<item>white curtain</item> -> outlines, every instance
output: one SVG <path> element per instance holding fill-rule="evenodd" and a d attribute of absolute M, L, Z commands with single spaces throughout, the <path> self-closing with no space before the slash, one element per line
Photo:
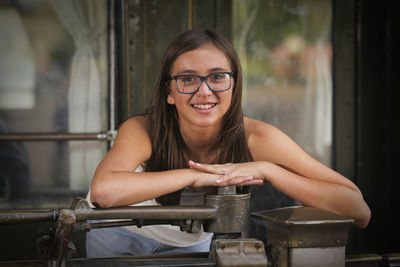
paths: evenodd
<path fill-rule="evenodd" d="M 34 107 L 35 103 L 35 91 L 34 91 L 36 80 L 34 52 L 20 15 L 14 8 L 2 8 L 0 11 L 0 66 L 0 109 L 30 109 Z"/>
<path fill-rule="evenodd" d="M 106 23 L 107 19 L 106 12 L 105 1 L 87 0 L 53 0 L 53 4 L 58 15 L 62 23 L 72 36 L 75 46 L 75 52 L 72 61 L 70 82 L 68 96 L 68 112 L 69 132 L 73 133 L 92 132 L 98 132 L 105 129 L 105 125 L 104 120 L 105 116 L 104 100 L 106 85 L 105 76 L 101 69 L 105 66 L 106 54 L 105 46 L 107 33 Z M 95 169 L 103 155 L 102 149 L 98 142 L 88 141 L 71 141 L 69 145 L 70 160 L 70 188 L 79 190 L 88 188 Z"/>
<path fill-rule="evenodd" d="M 325 18 L 325 22 L 321 24 L 321 31 L 319 37 L 314 44 L 309 46 L 307 50 L 304 54 L 304 65 L 303 65 L 306 81 L 305 90 L 306 98 L 305 96 L 304 121 L 303 134 L 308 140 L 307 145 L 312 153 L 321 159 L 326 158 L 330 151 L 329 149 L 332 142 L 332 85 L 332 46 L 330 43 L 331 15 L 330 11 Z"/>

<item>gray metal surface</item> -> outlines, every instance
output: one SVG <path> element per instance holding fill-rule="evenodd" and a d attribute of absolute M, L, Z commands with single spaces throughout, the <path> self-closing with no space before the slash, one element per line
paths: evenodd
<path fill-rule="evenodd" d="M 220 195 L 208 194 L 206 197 L 206 206 L 213 207 L 217 208 L 215 220 L 209 221 L 204 225 L 204 229 L 208 232 L 221 233 L 239 233 L 244 232 L 248 229 L 249 212 L 250 198 L 250 194 L 230 195 Z"/>
<path fill-rule="evenodd" d="M 267 257 L 265 251 L 264 245 L 261 241 L 254 239 L 222 239 L 218 240 L 213 240 L 210 251 L 210 257 L 216 261 L 217 266 L 242 267 L 263 267 L 267 266 L 268 262 Z"/>
<path fill-rule="evenodd" d="M 347 232 L 354 220 L 348 218 L 315 208 L 298 206 L 282 208 L 268 211 L 253 213 L 252 216 L 255 221 L 260 233 L 266 236 L 260 238 L 274 244 L 279 244 L 286 247 L 302 247 L 341 246 L 346 244 L 347 240 Z"/>
<path fill-rule="evenodd" d="M 330 247 L 308 248 L 295 248 L 289 249 L 289 262 L 291 267 L 344 267 L 345 265 L 345 246 L 340 246 L 338 247 Z"/>

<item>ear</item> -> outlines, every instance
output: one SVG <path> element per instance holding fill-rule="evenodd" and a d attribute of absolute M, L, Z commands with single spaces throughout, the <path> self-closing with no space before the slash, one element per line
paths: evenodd
<path fill-rule="evenodd" d="M 166 88 L 167 92 L 168 90 L 167 103 L 171 105 L 175 104 L 175 103 L 171 90 L 170 85 L 171 84 L 166 82 L 165 84 Z"/>
<path fill-rule="evenodd" d="M 167 103 L 171 105 L 174 105 L 175 104 L 174 97 L 173 97 L 171 92 L 170 91 L 167 97 Z"/>

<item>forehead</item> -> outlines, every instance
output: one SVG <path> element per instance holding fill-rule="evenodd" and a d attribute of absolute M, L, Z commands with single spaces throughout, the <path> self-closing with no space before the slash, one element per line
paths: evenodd
<path fill-rule="evenodd" d="M 213 44 L 206 44 L 194 50 L 189 51 L 184 53 L 177 57 L 177 58 L 173 64 L 171 70 L 172 74 L 174 75 L 181 72 L 206 73 L 214 70 L 227 71 L 231 71 L 231 65 L 230 61 L 224 52 L 223 52 Z"/>

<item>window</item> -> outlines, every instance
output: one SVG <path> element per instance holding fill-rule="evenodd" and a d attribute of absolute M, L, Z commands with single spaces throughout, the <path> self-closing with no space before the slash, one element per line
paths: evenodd
<path fill-rule="evenodd" d="M 107 1 L 84 0 L 80 1 L 45 0 L 35 1 L 2 1 L 0 5 L 0 63 L 0 133 L 3 137 L 0 141 L 0 208 L 31 208 L 69 206 L 76 195 L 83 196 L 87 192 L 94 170 L 106 151 L 108 143 L 103 140 L 96 140 L 97 133 L 103 133 L 108 131 L 107 87 L 108 81 L 107 30 Z M 79 141 L 73 140 L 79 133 L 83 139 L 90 139 L 89 133 L 93 133 L 93 140 Z M 22 141 L 3 139 L 8 136 L 22 138 Z M 62 133 L 66 137 L 61 140 L 54 140 L 54 136 L 60 137 Z"/>
<path fill-rule="evenodd" d="M 327 165 L 331 165 L 332 121 L 332 49 L 331 34 L 332 10 L 330 1 L 296 0 L 287 1 L 273 0 L 260 1 L 256 0 L 246 1 L 234 0 L 233 5 L 233 40 L 242 64 L 244 75 L 244 86 L 243 105 L 245 114 L 251 117 L 265 121 L 275 125 L 284 131 L 313 156 Z"/>

